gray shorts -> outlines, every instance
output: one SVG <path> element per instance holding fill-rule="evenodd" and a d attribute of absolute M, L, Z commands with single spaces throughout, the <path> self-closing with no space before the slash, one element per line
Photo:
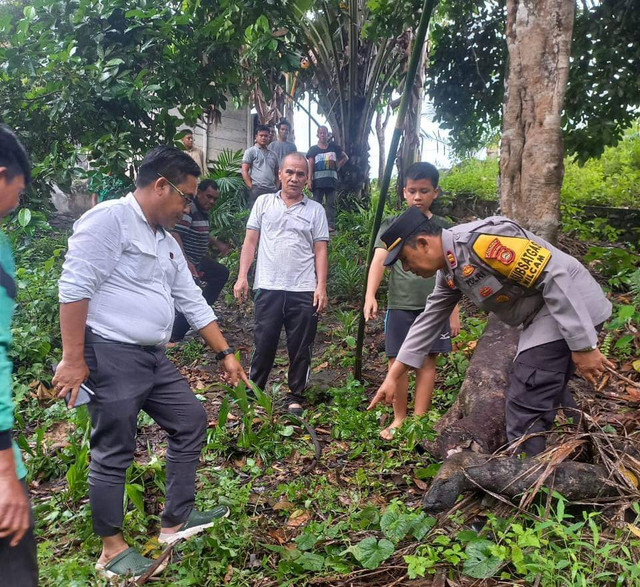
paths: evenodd
<path fill-rule="evenodd" d="M 404 341 L 411 326 L 416 319 L 422 312 L 422 310 L 389 309 L 386 313 L 385 318 L 385 350 L 387 357 L 392 358 L 396 357 Z M 429 354 L 443 354 L 451 352 L 452 348 L 449 324 L 447 323 L 439 337 L 433 344 L 429 351 Z"/>

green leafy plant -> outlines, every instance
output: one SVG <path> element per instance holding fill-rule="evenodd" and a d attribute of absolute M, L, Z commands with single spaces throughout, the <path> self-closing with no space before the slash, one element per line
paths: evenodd
<path fill-rule="evenodd" d="M 640 260 L 640 255 L 618 247 L 612 246 L 607 247 L 597 246 L 590 246 L 588 251 L 584 258 L 586 262 L 591 263 L 596 271 L 608 279 L 608 283 L 615 289 L 622 290 L 627 290 L 631 285 L 632 276 L 637 270 Z"/>

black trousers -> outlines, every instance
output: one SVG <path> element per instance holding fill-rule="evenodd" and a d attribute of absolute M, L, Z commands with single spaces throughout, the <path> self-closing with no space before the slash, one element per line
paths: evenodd
<path fill-rule="evenodd" d="M 291 403 L 304 401 L 304 393 L 309 377 L 313 343 L 316 335 L 318 316 L 313 304 L 313 292 L 291 292 L 260 289 L 256 292 L 254 307 L 255 315 L 254 338 L 254 351 L 251 362 L 250 378 L 259 388 L 264 389 L 274 362 L 283 325 L 286 333 L 289 360 L 288 381 Z"/>
<path fill-rule="evenodd" d="M 323 205 L 323 198 L 325 202 L 324 204 L 329 228 L 334 229 L 335 227 L 336 208 L 335 201 L 335 188 L 315 188 L 312 190 L 314 202 L 315 201 Z"/>
<path fill-rule="evenodd" d="M 19 543 L 15 547 L 10 547 L 12 537 L 0 538 L 0 584 L 4 587 L 37 587 L 38 581 L 37 551 L 32 512 L 30 512 L 31 525 Z M 23 490 L 28 495 L 26 484 L 22 479 Z"/>
<path fill-rule="evenodd" d="M 208 257 L 204 257 L 196 268 L 204 274 L 201 279 L 205 284 L 203 291 L 203 296 L 209 305 L 213 305 L 219 296 L 229 277 L 229 270 L 223 265 Z M 177 342 L 182 340 L 190 327 L 189 323 L 183 314 L 177 311 L 171 335 L 171 342 Z"/>
<path fill-rule="evenodd" d="M 575 402 L 567 388 L 567 384 L 574 371 L 571 353 L 566 341 L 562 339 L 537 346 L 522 352 L 514 361 L 507 391 L 506 406 L 506 429 L 508 441 L 512 442 L 527 434 L 551 430 L 558 408 L 562 407 L 574 418 L 580 415 Z M 531 457 L 543 451 L 546 446 L 546 436 L 540 435 L 527 440 L 518 448 Z"/>
<path fill-rule="evenodd" d="M 195 492 L 195 474 L 207 426 L 207 418 L 205 410 L 175 366 L 168 360 L 163 350 L 111 342 L 88 331 L 85 340 L 85 359 L 90 371 L 88 385 L 95 393 L 88 407 L 92 425 L 91 438 L 91 457 L 89 475 L 89 491 L 94 531 L 100 536 L 112 536 L 121 531 L 124 519 L 123 502 L 126 469 L 133 463 L 138 413 L 143 409 L 168 435 L 168 448 L 166 455 L 166 500 L 162 518 L 163 526 L 175 526 L 185 521 L 193 507 Z"/>

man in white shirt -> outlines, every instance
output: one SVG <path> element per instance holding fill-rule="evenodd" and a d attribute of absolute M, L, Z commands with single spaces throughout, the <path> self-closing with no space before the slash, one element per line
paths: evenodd
<path fill-rule="evenodd" d="M 307 161 L 301 153 L 293 153 L 284 158 L 279 175 L 282 187 L 280 191 L 258 197 L 249 218 L 240 260 L 239 276 L 234 288 L 234 296 L 241 302 L 248 297 L 248 272 L 258 247 L 257 265 L 254 285 L 255 299 L 254 351 L 251 364 L 250 377 L 260 388 L 264 389 L 275 358 L 281 330 L 284 325 L 287 336 L 287 346 L 290 361 L 288 379 L 290 393 L 288 411 L 300 415 L 303 410 L 303 394 L 307 384 L 318 317 L 327 305 L 326 283 L 328 267 L 327 246 L 329 235 L 326 215 L 322 206 L 302 194 L 307 178 Z"/>
<path fill-rule="evenodd" d="M 211 525 L 213 519 L 229 514 L 224 506 L 203 514 L 194 509 L 195 473 L 207 426 L 207 415 L 185 380 L 165 355 L 164 346 L 169 340 L 176 309 L 182 313 L 215 352 L 233 383 L 247 378 L 217 326 L 215 314 L 191 276 L 181 248 L 169 232 L 188 210 L 196 189 L 199 167 L 187 154 L 173 147 L 161 146 L 149 151 L 139 169 L 135 191 L 122 199 L 105 202 L 88 211 L 75 223 L 59 284 L 60 315 L 63 355 L 53 381 L 61 398 L 70 393 L 69 409 L 73 407 L 83 381 L 94 393 L 88 406 L 92 424 L 89 490 L 94 530 L 102 539 L 103 549 L 96 568 L 107 575 L 143 575 L 153 562 L 127 546 L 122 534 L 125 473 L 134 458 L 137 415 L 143 409 L 168 433 L 165 504 L 159 541 L 168 542 L 192 535 Z"/>

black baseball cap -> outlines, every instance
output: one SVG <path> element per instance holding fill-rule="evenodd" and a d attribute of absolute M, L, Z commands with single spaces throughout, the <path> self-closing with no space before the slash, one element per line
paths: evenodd
<path fill-rule="evenodd" d="M 400 252 L 407 238 L 424 228 L 427 228 L 429 220 L 417 207 L 409 207 L 406 211 L 401 214 L 381 236 L 381 240 L 385 245 L 388 252 L 384 265 L 389 266 L 396 262 Z"/>

